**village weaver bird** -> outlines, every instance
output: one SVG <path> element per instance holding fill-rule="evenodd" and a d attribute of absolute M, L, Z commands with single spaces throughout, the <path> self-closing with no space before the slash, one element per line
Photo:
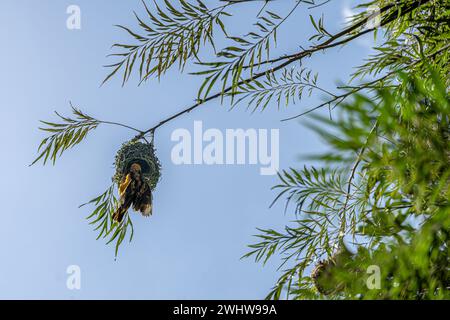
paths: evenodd
<path fill-rule="evenodd" d="M 123 217 L 128 210 L 132 206 L 135 211 L 140 212 L 145 216 L 148 216 L 152 214 L 152 193 L 149 184 L 144 179 L 142 173 L 142 167 L 137 163 L 133 163 L 130 168 L 128 174 L 123 178 L 119 188 L 120 201 L 119 202 L 119 207 L 113 215 L 113 220 L 120 223 L 122 221 Z"/>

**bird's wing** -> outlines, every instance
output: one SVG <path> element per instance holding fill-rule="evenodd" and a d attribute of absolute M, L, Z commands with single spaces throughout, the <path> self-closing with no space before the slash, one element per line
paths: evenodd
<path fill-rule="evenodd" d="M 120 197 L 123 197 L 126 191 L 132 180 L 131 178 L 131 174 L 128 174 L 123 182 L 120 184 L 119 189 L 119 193 Z"/>
<path fill-rule="evenodd" d="M 151 189 L 148 183 L 144 183 L 141 187 L 135 200 L 134 207 L 135 211 L 139 211 L 145 216 L 150 216 L 152 213 L 152 196 Z"/>

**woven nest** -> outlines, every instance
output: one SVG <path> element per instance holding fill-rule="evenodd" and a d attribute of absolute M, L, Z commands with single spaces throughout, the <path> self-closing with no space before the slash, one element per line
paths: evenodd
<path fill-rule="evenodd" d="M 332 272 L 335 265 L 334 261 L 329 259 L 327 260 L 323 260 L 318 263 L 313 270 L 311 274 L 311 277 L 318 292 L 324 295 L 329 295 L 335 293 L 337 290 L 332 277 Z"/>
<path fill-rule="evenodd" d="M 130 168 L 133 163 L 138 163 L 141 165 L 144 178 L 153 190 L 155 188 L 160 178 L 161 173 L 160 172 L 161 168 L 159 160 L 156 156 L 153 144 L 144 143 L 137 141 L 131 141 L 123 144 L 119 151 L 117 153 L 115 160 L 116 173 L 113 177 L 113 181 L 120 184 L 125 175 L 128 173 Z"/>
<path fill-rule="evenodd" d="M 344 283 L 335 278 L 336 274 L 335 273 L 336 268 L 343 268 L 351 258 L 352 254 L 343 244 L 332 256 L 325 260 L 320 261 L 315 267 L 311 273 L 311 277 L 318 292 L 324 295 L 329 295 L 338 293 L 342 291 L 345 287 Z"/>

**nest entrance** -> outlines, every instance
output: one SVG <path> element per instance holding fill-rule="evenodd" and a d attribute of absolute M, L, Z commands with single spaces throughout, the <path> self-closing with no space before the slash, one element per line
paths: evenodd
<path fill-rule="evenodd" d="M 136 159 L 129 160 L 126 166 L 126 172 L 128 172 L 131 167 L 132 164 L 134 163 L 138 163 L 141 167 L 142 171 L 144 175 L 149 173 L 151 172 L 151 168 L 149 163 L 147 161 L 140 159 L 136 158 Z"/>
<path fill-rule="evenodd" d="M 145 143 L 138 141 L 131 141 L 123 144 L 117 153 L 115 160 L 115 164 L 116 172 L 112 180 L 118 184 L 119 184 L 129 171 L 130 168 L 133 163 L 137 163 L 141 165 L 143 176 L 152 189 L 156 187 L 161 175 L 160 171 L 161 169 L 159 160 L 156 156 L 153 144 L 149 143 Z"/>

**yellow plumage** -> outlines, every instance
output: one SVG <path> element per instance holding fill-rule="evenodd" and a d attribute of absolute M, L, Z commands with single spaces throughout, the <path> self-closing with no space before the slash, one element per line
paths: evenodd
<path fill-rule="evenodd" d="M 130 174 L 127 174 L 126 178 L 124 182 L 120 184 L 119 189 L 119 193 L 120 197 L 123 197 L 128 187 L 132 180 Z"/>
<path fill-rule="evenodd" d="M 141 166 L 137 163 L 133 163 L 130 168 L 128 173 L 122 181 L 118 189 L 120 197 L 119 205 L 113 216 L 113 221 L 121 222 L 124 216 L 131 206 L 135 211 L 140 212 L 145 216 L 148 216 L 152 214 L 152 193 L 149 184 L 143 179 Z"/>

